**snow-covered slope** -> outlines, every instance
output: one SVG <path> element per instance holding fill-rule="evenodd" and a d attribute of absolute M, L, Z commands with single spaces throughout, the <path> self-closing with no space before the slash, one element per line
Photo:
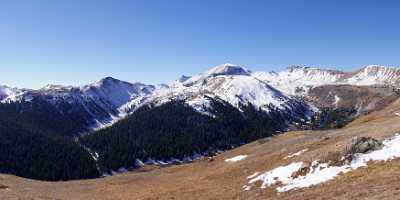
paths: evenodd
<path fill-rule="evenodd" d="M 277 73 L 275 72 L 255 72 L 251 74 L 257 78 L 266 82 L 277 89 L 288 95 L 306 95 L 310 88 L 323 85 L 342 85 L 346 84 L 353 85 L 385 85 L 400 86 L 400 69 L 390 67 L 374 65 L 370 65 L 354 72 L 344 72 L 340 71 L 296 66 L 287 68 L 286 70 Z"/>
<path fill-rule="evenodd" d="M 2 103 L 11 102 L 15 101 L 20 100 L 22 94 L 23 94 L 28 90 L 24 90 L 15 88 L 7 87 L 9 86 L 0 85 L 0 102 Z"/>
<path fill-rule="evenodd" d="M 252 72 L 242 67 L 231 64 L 223 64 L 191 77 L 185 76 L 173 82 L 166 87 L 156 90 L 152 96 L 148 98 L 144 101 L 159 104 L 167 102 L 173 99 L 178 99 L 183 100 L 200 112 L 207 113 L 211 107 L 210 99 L 221 99 L 238 108 L 240 104 L 246 104 L 250 103 L 256 107 L 268 111 L 270 105 L 282 110 L 295 110 L 294 106 L 299 100 L 293 96 L 307 96 L 310 89 L 318 86 L 329 85 L 382 85 L 386 84 L 399 85 L 400 73 L 399 69 L 380 66 L 368 66 L 354 72 L 344 72 L 335 70 L 321 69 L 308 67 L 292 66 L 280 72 Z"/>
<path fill-rule="evenodd" d="M 173 100 L 183 100 L 194 108 L 200 112 L 208 114 L 208 112 L 211 108 L 211 99 L 221 99 L 239 109 L 241 104 L 246 105 L 251 104 L 257 108 L 268 112 L 271 106 L 275 107 L 281 110 L 289 111 L 296 109 L 296 105 L 300 105 L 299 101 L 283 94 L 278 90 L 272 87 L 267 83 L 253 76 L 250 71 L 237 65 L 229 64 L 223 64 L 210 69 L 204 72 L 194 76 L 184 81 L 174 81 L 167 87 L 156 91 L 153 96 L 147 99 L 147 103 L 152 103 L 161 104 Z"/>
<path fill-rule="evenodd" d="M 210 78 L 219 76 L 224 75 L 238 75 L 249 76 L 250 72 L 246 69 L 242 67 L 233 64 L 227 63 L 212 68 L 200 74 L 194 76 L 190 78 L 183 82 L 185 86 L 186 85 L 193 84 L 197 83 L 201 81 L 204 81 Z"/>
<path fill-rule="evenodd" d="M 94 123 L 92 128 L 97 129 L 111 124 L 124 116 L 130 112 L 132 106 L 134 106 L 134 102 L 140 103 L 141 100 L 150 95 L 151 95 L 154 90 L 154 86 L 142 84 L 143 83 L 130 83 L 122 81 L 109 77 L 108 77 L 91 84 L 80 87 L 49 85 L 37 91 L 32 92 L 37 96 L 45 96 L 45 99 L 54 105 L 64 113 L 72 111 L 65 110 L 65 104 L 70 105 L 70 110 L 80 108 L 92 117 Z"/>
<path fill-rule="evenodd" d="M 114 109 L 118 109 L 119 113 L 125 113 L 129 112 L 130 106 L 132 101 L 139 102 L 146 97 L 150 95 L 154 91 L 155 87 L 150 85 L 146 85 L 141 83 L 130 83 L 118 80 L 111 77 L 108 77 L 89 85 L 84 86 L 80 88 L 83 94 L 87 97 L 97 101 L 101 104 L 106 107 L 110 106 Z"/>
<path fill-rule="evenodd" d="M 377 65 L 369 65 L 355 72 L 348 78 L 342 81 L 345 83 L 352 85 L 373 85 L 377 84 L 382 85 L 388 84 L 389 85 L 394 85 L 398 86 L 400 83 L 400 69 L 392 67 L 381 66 Z"/>
<path fill-rule="evenodd" d="M 291 95 L 299 95 L 306 94 L 310 88 L 322 85 L 333 84 L 340 80 L 346 73 L 338 71 L 330 70 L 326 70 L 314 68 L 294 66 L 288 68 L 285 70 L 277 73 L 275 72 L 254 72 L 252 75 L 255 77 L 268 83 L 272 86 L 282 91 L 283 93 Z"/>
<path fill-rule="evenodd" d="M 132 110 L 136 106 L 140 104 L 142 100 L 151 95 L 156 88 L 151 85 L 147 85 L 140 83 L 130 83 L 107 77 L 96 82 L 81 87 L 54 85 L 48 85 L 38 90 L 23 90 L 12 88 L 5 86 L 0 86 L 0 103 L 15 102 L 22 102 L 31 101 L 36 98 L 48 102 L 57 109 L 60 115 L 82 116 L 88 127 L 84 127 L 83 132 L 85 128 L 96 129 L 109 125 L 122 118 Z M 44 104 L 39 105 L 44 106 Z"/>

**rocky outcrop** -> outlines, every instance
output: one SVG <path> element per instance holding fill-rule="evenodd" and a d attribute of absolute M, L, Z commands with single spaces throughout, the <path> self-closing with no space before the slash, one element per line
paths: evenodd
<path fill-rule="evenodd" d="M 349 149 L 349 154 L 363 153 L 367 153 L 373 151 L 381 149 L 383 146 L 382 142 L 370 137 L 356 137 L 352 139 L 351 145 Z"/>

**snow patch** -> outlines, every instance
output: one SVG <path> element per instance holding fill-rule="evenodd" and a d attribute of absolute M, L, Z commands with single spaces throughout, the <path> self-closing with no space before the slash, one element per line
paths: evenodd
<path fill-rule="evenodd" d="M 337 106 L 338 106 L 338 104 L 341 99 L 341 98 L 336 95 L 334 97 L 334 105 Z"/>
<path fill-rule="evenodd" d="M 134 166 L 141 167 L 145 165 L 146 164 L 142 163 L 144 162 L 139 159 L 135 159 L 135 161 Z"/>
<path fill-rule="evenodd" d="M 245 191 L 249 191 L 251 188 L 251 186 L 249 186 L 245 185 L 244 187 L 243 185 L 243 190 Z"/>
<path fill-rule="evenodd" d="M 394 137 L 384 140 L 383 143 L 384 147 L 382 149 L 363 154 L 354 154 L 352 161 L 340 166 L 330 166 L 329 163 L 323 163 L 319 160 L 313 161 L 311 165 L 308 169 L 308 173 L 297 177 L 293 177 L 294 173 L 299 171 L 303 166 L 303 162 L 296 162 L 285 166 L 281 166 L 266 172 L 252 179 L 247 183 L 252 184 L 258 181 L 263 181 L 261 188 L 265 188 L 281 182 L 281 185 L 275 189 L 279 192 L 284 192 L 301 188 L 305 188 L 323 183 L 333 179 L 339 175 L 345 173 L 355 170 L 361 167 L 367 167 L 369 161 L 388 161 L 400 157 L 400 135 L 396 134 Z"/>
<path fill-rule="evenodd" d="M 247 158 L 247 155 L 240 155 L 233 157 L 225 160 L 225 162 L 237 162 L 243 160 Z"/>
<path fill-rule="evenodd" d="M 284 159 L 287 159 L 299 156 L 308 151 L 308 149 L 305 149 L 301 150 L 295 153 L 293 153 L 285 157 Z"/>
<path fill-rule="evenodd" d="M 255 172 L 255 173 L 247 177 L 247 179 L 251 179 L 257 176 L 258 174 L 259 176 L 259 172 Z"/>
<path fill-rule="evenodd" d="M 275 189 L 279 192 L 284 192 L 299 188 L 303 188 L 308 187 L 315 185 L 317 185 L 333 179 L 341 173 L 345 173 L 351 170 L 351 168 L 347 166 L 328 166 L 328 163 L 319 163 L 319 161 L 314 161 L 311 166 L 310 168 L 310 172 L 303 176 L 300 176 L 296 178 L 293 178 L 282 186 Z"/>
<path fill-rule="evenodd" d="M 249 184 L 252 184 L 258 181 L 262 181 L 263 182 L 260 188 L 264 188 L 269 187 L 275 184 L 280 183 L 286 185 L 293 181 L 292 174 L 293 174 L 299 170 L 303 166 L 303 162 L 296 162 L 285 166 L 281 166 L 274 169 L 258 176 L 254 178 L 249 181 Z"/>

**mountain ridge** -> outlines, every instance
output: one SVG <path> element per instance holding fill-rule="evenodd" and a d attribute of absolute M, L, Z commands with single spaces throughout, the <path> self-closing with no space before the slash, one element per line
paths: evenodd
<path fill-rule="evenodd" d="M 0 104 L 0 120 L 11 121 L 31 132 L 44 132 L 48 137 L 44 139 L 49 146 L 60 144 L 54 143 L 53 138 L 64 138 L 60 141 L 73 141 L 72 146 L 77 149 L 81 148 L 82 156 L 92 158 L 94 162 L 88 163 L 92 169 L 97 169 L 100 174 L 135 168 L 136 164 L 146 160 L 150 162 L 155 159 L 162 163 L 176 162 L 199 155 L 211 155 L 221 150 L 226 150 L 266 137 L 292 130 L 326 129 L 343 127 L 357 117 L 382 108 L 399 98 L 400 92 L 396 87 L 397 69 L 387 69 L 383 67 L 370 66 L 352 73 L 304 67 L 292 67 L 280 72 L 261 73 L 252 71 L 234 64 L 222 64 L 190 77 L 185 76 L 168 84 L 152 86 L 140 83 L 131 83 L 108 77 L 80 87 L 70 86 L 48 85 L 38 90 L 18 90 L 3 86 L 2 99 L 8 100 Z M 13 155 L 4 154 L 6 160 L 13 157 L 23 160 L 25 158 L 17 153 L 21 147 L 12 145 Z M 36 170 L 48 179 L 53 172 L 50 168 Z M 18 173 L 27 168 L 16 163 L 13 170 Z M 36 155 L 49 155 L 45 148 L 35 150 Z M 361 86 L 347 84 L 354 76 Z M 30 134 L 21 134 L 16 136 L 15 140 L 23 140 Z M 390 78 L 392 86 L 386 87 L 385 77 Z M 30 160 L 33 164 L 40 164 L 41 158 Z M 369 84 L 381 84 L 378 88 Z M 25 176 L 36 177 L 28 172 Z M 72 177 L 61 173 L 61 177 Z M 60 163 L 65 162 L 62 157 Z"/>
<path fill-rule="evenodd" d="M 238 108 L 239 104 L 246 104 L 250 103 L 258 108 L 262 108 L 270 104 L 282 109 L 288 106 L 288 102 L 297 102 L 296 96 L 305 97 L 312 88 L 325 85 L 383 85 L 390 84 L 396 86 L 400 86 L 400 69 L 377 65 L 368 65 L 352 72 L 345 72 L 337 70 L 298 66 L 291 66 L 279 72 L 254 72 L 235 64 L 226 63 L 216 66 L 194 76 L 183 76 L 168 84 L 160 86 L 148 85 L 139 82 L 131 83 L 110 77 L 106 77 L 87 85 L 79 86 L 48 85 L 37 90 L 11 88 L 7 86 L 0 86 L 0 102 L 30 101 L 39 95 L 54 105 L 58 108 L 65 104 L 72 106 L 79 104 L 83 112 L 90 116 L 89 129 L 96 130 L 111 125 L 134 111 L 141 106 L 148 104 L 160 105 L 169 101 L 179 99 L 184 100 L 198 111 L 205 114 L 209 113 L 210 105 L 208 97 L 221 98 Z M 67 113 L 71 111 L 61 109 L 61 113 Z"/>
<path fill-rule="evenodd" d="M 212 76 L 227 75 L 235 75 L 254 76 L 267 82 L 271 82 L 271 76 L 288 76 L 293 78 L 291 79 L 305 77 L 305 80 L 311 80 L 320 81 L 317 76 L 320 76 L 328 82 L 320 84 L 326 84 L 330 83 L 335 84 L 354 84 L 361 85 L 384 84 L 400 84 L 400 69 L 394 66 L 376 65 L 367 65 L 356 70 L 348 71 L 344 71 L 332 69 L 294 65 L 289 66 L 279 72 L 271 71 L 251 71 L 238 65 L 229 63 L 226 63 L 209 69 L 203 72 L 193 76 L 187 76 L 183 75 L 175 81 L 182 83 L 189 84 Z M 127 84 L 139 84 L 156 87 L 154 85 L 137 82 L 132 83 L 130 82 L 124 81 L 108 76 L 94 82 L 81 86 L 71 86 L 50 84 L 38 89 L 21 89 L 12 87 L 5 85 L 0 85 L 0 96 L 7 96 L 8 93 L 11 97 L 11 91 L 42 91 L 60 89 L 82 88 L 99 85 L 103 82 L 111 81 L 119 82 L 123 82 Z M 379 77 L 379 79 L 368 82 L 357 83 L 356 78 L 362 79 L 363 78 L 367 78 L 368 76 Z M 386 82 L 383 80 L 390 80 L 390 82 Z M 335 79 L 330 77 L 338 77 Z M 353 76 L 357 77 L 352 79 Z"/>

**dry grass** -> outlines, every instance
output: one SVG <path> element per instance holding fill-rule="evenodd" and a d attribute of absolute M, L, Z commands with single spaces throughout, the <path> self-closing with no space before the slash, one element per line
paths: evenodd
<path fill-rule="evenodd" d="M 345 156 L 343 152 L 340 152 L 337 151 L 333 152 L 329 152 L 320 160 L 324 163 L 329 163 L 330 166 L 342 166 L 345 162 L 344 158 L 343 160 L 342 158 Z"/>

